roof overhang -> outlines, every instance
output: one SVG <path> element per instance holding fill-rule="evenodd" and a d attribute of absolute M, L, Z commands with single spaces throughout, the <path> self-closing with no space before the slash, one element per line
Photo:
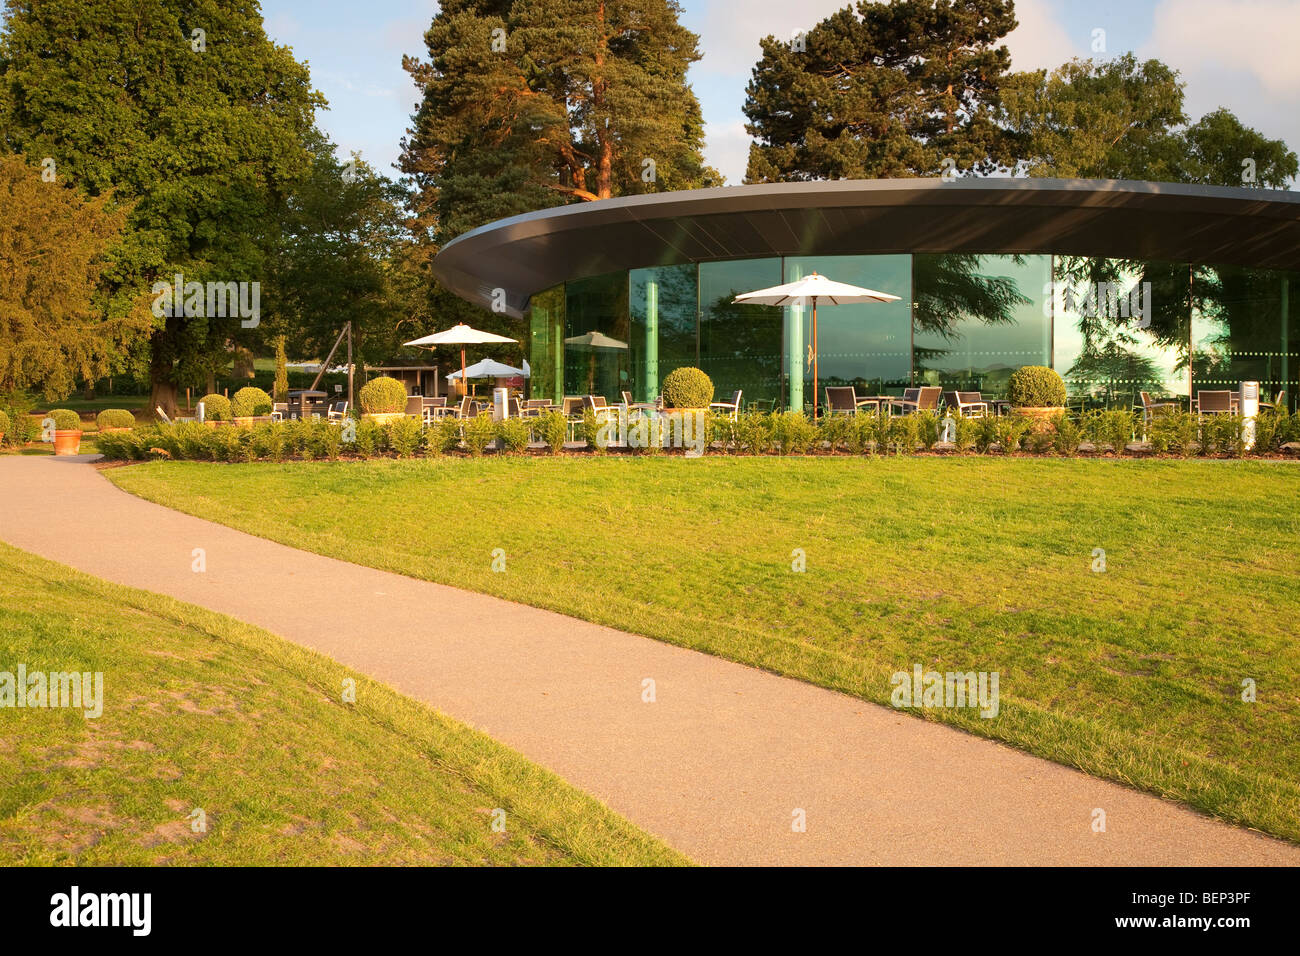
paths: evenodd
<path fill-rule="evenodd" d="M 504 289 L 506 312 L 520 317 L 531 294 L 568 280 L 633 268 L 726 259 L 776 256 L 955 252 L 1078 255 L 1246 266 L 1300 271 L 1300 194 L 1284 191 L 1128 181 L 985 178 L 963 179 L 857 180 L 766 184 L 650 194 L 545 209 L 487 224 L 450 241 L 435 258 L 432 271 L 446 287 L 468 301 L 491 309 Z"/>

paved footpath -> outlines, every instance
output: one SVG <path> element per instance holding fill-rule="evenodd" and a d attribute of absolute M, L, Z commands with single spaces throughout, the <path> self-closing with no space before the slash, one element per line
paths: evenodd
<path fill-rule="evenodd" d="M 106 579 L 165 594 L 251 622 L 353 667 L 490 734 L 573 783 L 700 862 L 716 864 L 971 864 L 1300 865 L 1300 849 L 974 736 L 800 682 L 561 615 L 302 552 L 145 502 L 117 489 L 91 466 L 73 459 L 0 457 L 0 540 Z M 191 571 L 192 549 L 206 549 L 206 574 Z M 1106 811 L 1107 833 L 1091 832 L 1093 808 Z M 656 681 L 657 703 L 642 703 L 642 679 Z M 807 832 L 791 832 L 794 809 L 806 811 Z"/>

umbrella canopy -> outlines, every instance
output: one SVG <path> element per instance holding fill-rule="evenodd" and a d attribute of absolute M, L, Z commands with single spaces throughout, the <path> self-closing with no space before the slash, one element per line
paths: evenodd
<path fill-rule="evenodd" d="M 764 304 L 777 306 L 815 304 L 820 300 L 825 304 L 837 305 L 870 302 L 886 302 L 897 301 L 900 297 L 869 289 L 838 282 L 814 272 L 807 276 L 787 284 L 738 295 L 733 302 L 741 304 Z"/>
<path fill-rule="evenodd" d="M 818 394 L 819 378 L 817 340 L 817 306 L 820 299 L 831 305 L 898 301 L 899 297 L 869 289 L 838 282 L 814 272 L 809 275 L 793 282 L 736 296 L 733 302 L 739 304 L 757 304 L 779 306 L 801 306 L 812 303 L 812 327 L 813 341 L 811 351 L 814 375 L 813 390 L 813 402 L 814 420 L 818 417 Z"/>
<path fill-rule="evenodd" d="M 463 380 L 466 366 L 464 346 L 470 344 L 505 343 L 516 343 L 514 339 L 475 329 L 461 323 L 446 330 L 403 343 L 407 346 L 412 346 L 433 348 L 440 345 L 460 345 L 462 368 L 461 372 Z"/>
<path fill-rule="evenodd" d="M 564 344 L 584 349 L 597 350 L 625 350 L 629 348 L 628 344 L 615 339 L 600 332 L 592 331 L 583 335 L 566 338 Z"/>
<path fill-rule="evenodd" d="M 475 329 L 462 323 L 449 329 L 403 343 L 408 346 L 435 347 L 439 345 L 460 345 L 498 343 L 515 343 L 514 339 Z"/>
<path fill-rule="evenodd" d="M 485 359 L 459 372 L 451 372 L 445 377 L 449 380 L 465 378 L 494 378 L 529 377 L 529 370 L 516 368 L 490 359 Z"/>

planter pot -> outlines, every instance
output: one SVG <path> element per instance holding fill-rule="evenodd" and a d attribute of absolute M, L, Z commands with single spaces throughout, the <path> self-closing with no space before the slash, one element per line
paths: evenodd
<path fill-rule="evenodd" d="M 1034 420 L 1030 431 L 1037 433 L 1055 431 L 1052 421 L 1057 415 L 1063 413 L 1064 409 L 1059 407 L 1013 406 L 1012 413 Z"/>
<path fill-rule="evenodd" d="M 78 454 L 82 434 L 82 430 L 55 430 L 54 435 L 54 452 L 56 456 L 73 456 Z"/>
<path fill-rule="evenodd" d="M 208 419 L 203 423 L 209 427 L 214 428 L 218 427 L 224 423 L 219 420 Z"/>
<path fill-rule="evenodd" d="M 405 412 L 392 412 L 390 413 L 364 413 L 362 417 L 382 425 L 400 420 L 405 417 Z"/>
<path fill-rule="evenodd" d="M 128 432 L 134 430 L 130 427 L 116 426 L 111 426 L 107 427 L 99 428 L 99 433 L 102 434 L 118 432 Z"/>
<path fill-rule="evenodd" d="M 233 419 L 235 425 L 242 427 L 251 427 L 257 419 L 253 416 L 238 416 Z"/>

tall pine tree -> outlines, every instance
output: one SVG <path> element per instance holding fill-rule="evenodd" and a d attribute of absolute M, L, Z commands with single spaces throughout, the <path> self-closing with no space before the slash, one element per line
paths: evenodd
<path fill-rule="evenodd" d="M 1016 26 L 1012 0 L 893 0 L 889 3 L 862 2 L 838 11 L 797 39 L 787 40 L 769 36 L 762 41 L 762 57 L 754 69 L 744 109 L 753 143 L 745 182 L 932 176 L 944 171 L 946 159 L 957 172 L 986 173 L 1013 164 L 1015 140 L 1001 124 L 1001 92 L 1010 67 L 1009 52 L 997 43 Z"/>

